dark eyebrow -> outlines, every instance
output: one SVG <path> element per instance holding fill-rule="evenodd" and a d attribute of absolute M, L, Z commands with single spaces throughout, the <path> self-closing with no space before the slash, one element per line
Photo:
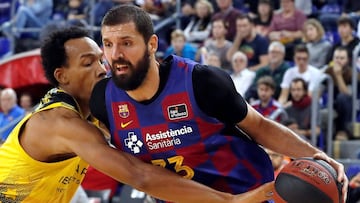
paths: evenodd
<path fill-rule="evenodd" d="M 134 37 L 131 36 L 125 36 L 121 37 L 121 39 L 130 39 Z"/>
<path fill-rule="evenodd" d="M 132 36 L 123 36 L 118 38 L 122 39 L 121 40 L 131 39 L 135 37 Z M 105 42 L 110 41 L 106 38 L 103 38 L 104 43 Z"/>

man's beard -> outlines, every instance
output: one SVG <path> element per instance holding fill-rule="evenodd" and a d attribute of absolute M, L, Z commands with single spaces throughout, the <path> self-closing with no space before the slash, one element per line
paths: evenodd
<path fill-rule="evenodd" d="M 115 61 L 113 61 L 112 67 L 116 67 L 115 64 L 127 64 L 129 73 L 125 75 L 116 75 L 114 72 L 114 68 L 111 69 L 112 73 L 112 78 L 117 87 L 118 87 L 126 91 L 128 91 L 133 90 L 137 88 L 141 85 L 145 78 L 149 69 L 150 63 L 149 55 L 148 51 L 145 51 L 142 58 L 135 66 L 128 61 L 121 59 L 119 59 Z"/>

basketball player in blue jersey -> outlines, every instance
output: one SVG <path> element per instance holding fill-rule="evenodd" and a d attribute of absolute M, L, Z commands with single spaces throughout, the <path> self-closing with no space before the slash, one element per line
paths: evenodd
<path fill-rule="evenodd" d="M 91 98 L 90 108 L 93 115 L 103 122 L 111 131 L 113 144 L 119 149 L 150 163 L 161 166 L 177 173 L 183 177 L 197 181 L 218 190 L 234 194 L 243 193 L 273 180 L 273 172 L 271 161 L 260 145 L 282 154 L 295 158 L 300 157 L 313 157 L 324 160 L 331 164 L 338 172 L 338 180 L 344 183 L 343 191 L 344 201 L 346 197 L 348 180 L 345 174 L 343 165 L 301 139 L 289 129 L 263 117 L 247 104 L 241 96 L 237 93 L 229 75 L 218 68 L 203 66 L 191 61 L 174 55 L 166 58 L 161 65 L 156 60 L 155 55 L 158 45 L 158 39 L 154 32 L 151 20 L 147 13 L 135 6 L 126 5 L 112 8 L 105 16 L 102 22 L 101 32 L 105 58 L 110 64 L 112 77 L 101 81 L 95 86 Z"/>
<path fill-rule="evenodd" d="M 102 58 L 103 52 L 96 43 L 87 36 L 86 32 L 77 28 L 70 28 L 53 33 L 41 48 L 41 56 L 45 73 L 49 81 L 56 87 L 48 92 L 36 110 L 25 117 L 15 128 L 0 149 L 0 202 L 51 202 L 62 203 L 69 202 L 85 176 L 89 164 L 98 170 L 122 182 L 158 198 L 179 202 L 188 203 L 208 202 L 213 203 L 244 203 L 260 202 L 271 198 L 272 183 L 240 195 L 232 195 L 228 193 L 220 192 L 190 180 L 185 179 L 178 175 L 160 167 L 145 163 L 130 154 L 119 151 L 110 146 L 106 140 L 107 132 L 98 125 L 90 124 L 90 119 L 89 98 L 95 83 L 104 78 L 106 73 Z"/>

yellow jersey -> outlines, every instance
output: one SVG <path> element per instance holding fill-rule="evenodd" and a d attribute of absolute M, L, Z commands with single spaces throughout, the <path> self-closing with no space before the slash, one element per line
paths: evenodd
<path fill-rule="evenodd" d="M 0 148 L 0 203 L 10 202 L 13 203 L 23 202 L 46 203 L 69 203 L 83 179 L 87 170 L 88 164 L 78 156 L 62 161 L 51 163 L 42 162 L 35 160 L 26 153 L 20 144 L 18 139 L 19 133 L 31 115 L 44 110 L 60 107 L 64 107 L 73 110 L 83 117 L 75 100 L 63 91 L 55 88 L 49 91 L 42 100 L 38 108 L 32 113 L 21 120 L 11 133 L 6 141 Z"/>

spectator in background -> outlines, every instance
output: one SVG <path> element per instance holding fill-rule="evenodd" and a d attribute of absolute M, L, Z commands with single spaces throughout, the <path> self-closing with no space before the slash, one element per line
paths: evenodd
<path fill-rule="evenodd" d="M 182 29 L 184 30 L 189 23 L 193 15 L 194 16 L 196 14 L 195 7 L 197 0 L 181 0 L 181 14 L 180 18 L 181 28 Z M 208 0 L 212 6 L 213 8 L 213 12 L 217 12 L 217 8 L 216 5 L 215 0 Z M 169 0 L 173 2 L 175 8 L 176 6 L 176 0 Z"/>
<path fill-rule="evenodd" d="M 285 60 L 291 61 L 293 56 L 294 46 L 300 42 L 303 35 L 302 36 L 303 25 L 307 18 L 305 14 L 301 10 L 296 9 L 295 5 L 294 0 L 281 0 L 281 8 L 280 12 L 274 14 L 270 25 L 268 38 L 272 41 L 281 41 L 285 45 L 286 49 L 286 53 Z"/>
<path fill-rule="evenodd" d="M 308 19 L 304 24 L 304 42 L 309 51 L 309 64 L 320 69 L 325 65 L 326 65 L 326 58 L 332 46 L 331 42 L 325 39 L 325 35 L 323 27 L 319 21 L 315 19 Z"/>
<path fill-rule="evenodd" d="M 356 25 L 359 22 L 360 18 L 360 1 L 358 0 L 345 0 L 343 3 L 342 15 L 350 17 L 354 22 Z"/>
<path fill-rule="evenodd" d="M 274 177 L 276 178 L 277 176 L 280 172 L 283 167 L 290 162 L 290 158 L 287 157 L 281 154 L 275 152 L 269 149 L 265 148 L 265 150 L 269 156 L 272 163 L 272 164 L 274 171 Z"/>
<path fill-rule="evenodd" d="M 218 54 L 214 52 L 211 51 L 206 54 L 205 62 L 202 64 L 206 65 L 210 65 L 216 67 L 222 68 L 222 65 L 221 60 Z"/>
<path fill-rule="evenodd" d="M 209 53 L 211 52 L 216 53 L 219 57 L 221 61 L 222 66 L 221 67 L 229 73 L 232 72 L 231 64 L 229 60 L 227 60 L 226 54 L 229 49 L 231 48 L 232 44 L 233 43 L 225 38 L 227 31 L 227 27 L 224 20 L 220 18 L 213 21 L 212 22 L 212 37 L 206 40 L 205 40 L 203 48 L 205 48 L 205 53 Z M 199 53 L 198 51 L 198 55 L 200 55 L 205 54 L 203 53 Z M 200 57 L 201 56 L 197 57 L 197 61 L 199 61 Z M 207 58 L 207 56 L 202 56 L 203 58 Z"/>
<path fill-rule="evenodd" d="M 326 31 L 332 34 L 332 35 L 335 34 L 337 27 L 336 23 L 337 19 L 341 16 L 342 8 L 341 2 L 338 0 L 328 0 L 324 2 L 324 3 L 319 9 L 317 19 L 319 19 L 325 30 Z"/>
<path fill-rule="evenodd" d="M 299 129 L 294 129 L 294 132 L 299 135 L 306 138 L 309 142 L 311 139 L 311 123 L 312 113 L 311 108 L 312 102 L 311 98 L 308 93 L 308 88 L 307 83 L 304 79 L 300 78 L 294 78 L 291 82 L 290 86 L 291 102 L 290 106 L 286 107 L 285 110 L 289 116 L 295 119 Z M 319 110 L 316 116 L 316 130 L 315 134 L 318 135 L 320 134 L 320 121 Z"/>
<path fill-rule="evenodd" d="M 235 52 L 240 51 L 247 55 L 248 61 L 248 68 L 253 71 L 255 71 L 264 66 L 268 64 L 268 58 L 267 54 L 268 44 L 268 40 L 257 33 L 254 26 L 253 19 L 248 16 L 244 14 L 237 17 L 236 22 L 236 35 L 231 48 L 227 51 L 227 59 L 230 60 Z"/>
<path fill-rule="evenodd" d="M 19 101 L 20 107 L 24 109 L 26 113 L 28 113 L 32 112 L 34 106 L 33 105 L 32 97 L 30 93 L 24 92 L 26 93 L 21 94 L 20 99 L 20 103 Z"/>
<path fill-rule="evenodd" d="M 166 0 L 136 0 L 135 3 L 148 13 L 155 24 L 166 17 L 167 11 L 167 7 Z"/>
<path fill-rule="evenodd" d="M 101 25 L 101 21 L 103 18 L 106 12 L 111 8 L 118 5 L 125 4 L 135 4 L 135 0 L 96 0 L 96 3 L 91 7 L 88 22 L 92 22 L 94 25 L 95 26 L 99 27 Z M 96 31 L 95 33 L 94 31 L 94 40 L 99 44 L 101 44 L 101 39 L 100 32 Z"/>
<path fill-rule="evenodd" d="M 257 13 L 258 6 L 261 0 L 237 0 L 244 3 L 243 8 L 242 10 L 248 14 L 252 17 L 255 17 Z M 279 1 L 281 0 L 270 0 L 272 5 L 275 10 L 279 9 Z"/>
<path fill-rule="evenodd" d="M 24 28 L 41 28 L 49 22 L 51 18 L 53 7 L 53 0 L 25 0 L 21 2 L 19 8 L 17 9 L 15 17 L 9 21 L 1 25 L 0 30 L 8 37 L 15 36 L 16 38 L 20 38 L 22 33 L 18 31 Z"/>
<path fill-rule="evenodd" d="M 53 1 L 53 9 L 52 20 L 57 21 L 65 20 L 67 18 L 67 14 L 69 9 L 69 0 L 55 0 L 57 1 Z"/>
<path fill-rule="evenodd" d="M 62 2 L 66 0 L 61 0 L 63 1 L 58 1 L 55 6 L 56 6 L 54 13 L 53 20 L 45 26 L 43 28 L 40 32 L 39 41 L 41 41 L 45 39 L 49 34 L 50 33 L 59 29 L 63 29 L 64 27 L 73 26 L 85 27 L 88 26 L 88 15 L 89 11 L 88 0 L 67 0 L 66 2 Z"/>
<path fill-rule="evenodd" d="M 307 48 L 304 44 L 300 44 L 296 46 L 295 51 L 294 59 L 295 63 L 295 67 L 288 69 L 285 73 L 282 80 L 281 85 L 281 91 L 279 99 L 279 102 L 285 107 L 289 105 L 288 98 L 289 100 L 289 90 L 291 82 L 295 78 L 301 78 L 305 80 L 309 88 L 305 90 L 310 95 L 314 92 L 316 88 L 318 88 L 320 83 L 324 76 L 322 72 L 318 69 L 308 64 L 309 58 L 309 52 Z"/>
<path fill-rule="evenodd" d="M 185 28 L 190 21 L 192 16 L 195 15 L 195 4 L 196 0 L 185 0 L 180 2 L 182 3 L 181 7 L 181 23 L 182 29 L 186 29 Z"/>
<path fill-rule="evenodd" d="M 235 39 L 236 31 L 236 21 L 237 17 L 241 15 L 242 12 L 239 10 L 233 7 L 233 0 L 216 0 L 216 2 L 217 6 L 220 10 L 214 14 L 212 20 L 219 19 L 219 18 L 224 20 L 228 30 L 226 35 L 226 39 L 230 41 L 233 41 L 234 37 Z"/>
<path fill-rule="evenodd" d="M 196 48 L 200 47 L 209 36 L 211 31 L 211 17 L 214 11 L 213 12 L 213 7 L 211 3 L 207 0 L 198 0 L 195 5 L 195 14 L 192 18 L 188 25 L 186 27 L 184 31 L 184 34 L 188 42 L 192 43 Z"/>
<path fill-rule="evenodd" d="M 251 101 L 251 106 L 260 113 L 264 116 L 273 120 L 280 122 L 287 117 L 280 113 L 283 110 L 281 104 L 276 100 L 273 97 L 275 90 L 275 82 L 271 76 L 262 76 L 257 82 L 257 92 L 259 99 L 252 102 Z"/>
<path fill-rule="evenodd" d="M 13 89 L 9 88 L 6 88 L 1 91 L 0 96 L 0 106 L 2 110 L 2 112 L 0 112 L 0 142 L 4 142 L 7 138 L 10 133 L 15 126 L 21 119 L 25 114 L 25 110 L 18 106 L 17 103 L 17 97 L 16 93 Z"/>
<path fill-rule="evenodd" d="M 247 101 L 251 101 L 253 99 L 258 99 L 257 91 L 257 87 L 256 83 L 261 77 L 269 75 L 270 76 L 274 79 L 276 85 L 275 86 L 274 99 L 278 99 L 280 94 L 281 88 L 280 86 L 283 79 L 283 77 L 285 73 L 290 67 L 288 63 L 284 61 L 285 53 L 285 48 L 283 44 L 277 41 L 272 41 L 269 46 L 268 51 L 269 64 L 263 67 L 256 71 L 256 76 L 253 83 L 246 93 L 245 97 Z"/>
<path fill-rule="evenodd" d="M 99 26 L 101 25 L 101 21 L 107 11 L 111 8 L 118 5 L 125 4 L 134 4 L 134 1 L 136 0 L 97 0 L 95 4 L 92 8 L 90 12 L 91 12 L 91 15 L 89 16 L 94 16 L 94 24 L 95 26 Z"/>
<path fill-rule="evenodd" d="M 340 41 L 338 43 L 334 44 L 327 57 L 327 63 L 328 63 L 332 60 L 334 51 L 337 47 L 342 46 L 346 47 L 352 59 L 352 53 L 357 44 L 360 42 L 360 39 L 356 36 L 353 33 L 355 29 L 355 27 L 354 23 L 352 19 L 346 16 L 341 16 L 337 21 L 337 27 L 338 33 L 340 37 Z"/>
<path fill-rule="evenodd" d="M 186 58 L 190 59 L 195 60 L 195 57 L 197 50 L 195 47 L 186 41 L 186 38 L 182 30 L 178 29 L 175 30 L 171 32 L 171 46 L 168 47 L 165 52 L 164 56 L 165 58 L 170 55 L 173 54 Z"/>
<path fill-rule="evenodd" d="M 80 21 L 83 23 L 87 24 L 86 19 L 88 19 L 88 15 L 87 17 L 88 11 L 88 1 L 86 0 L 69 0 L 68 3 L 69 10 L 68 11 L 67 16 L 67 20 L 70 21 Z"/>
<path fill-rule="evenodd" d="M 243 96 L 245 95 L 245 93 L 252 83 L 254 78 L 255 78 L 255 72 L 252 71 L 247 68 L 247 59 L 246 55 L 242 52 L 238 51 L 233 54 L 231 62 L 232 64 L 233 71 L 230 75 L 234 83 L 236 89 L 239 94 Z"/>
<path fill-rule="evenodd" d="M 267 37 L 269 30 L 269 29 L 273 15 L 273 9 L 272 2 L 269 0 L 259 0 L 258 6 L 257 9 L 257 14 L 254 18 L 254 21 L 256 32 L 265 37 L 266 36 Z"/>
<path fill-rule="evenodd" d="M 336 127 L 335 132 L 336 130 L 335 139 L 338 140 L 345 140 L 349 139 L 351 135 L 349 131 L 348 126 L 351 121 L 352 109 L 352 94 L 351 90 L 352 80 L 352 70 L 349 52 L 346 47 L 340 47 L 342 46 L 336 48 L 334 52 L 332 61 L 329 65 L 325 71 L 326 74 L 330 75 L 334 82 L 334 108 L 337 113 L 336 122 L 334 122 Z"/>
<path fill-rule="evenodd" d="M 261 0 L 241 0 L 244 1 L 244 7 L 250 8 L 248 10 L 250 15 L 252 15 L 251 13 L 255 14 L 256 13 L 258 4 Z M 280 0 L 271 0 L 271 2 L 273 6 L 274 10 L 278 10 L 280 7 Z"/>
<path fill-rule="evenodd" d="M 296 9 L 300 10 L 301 11 L 307 16 L 311 16 L 312 14 L 313 9 L 312 6 L 312 0 L 294 0 Z"/>

